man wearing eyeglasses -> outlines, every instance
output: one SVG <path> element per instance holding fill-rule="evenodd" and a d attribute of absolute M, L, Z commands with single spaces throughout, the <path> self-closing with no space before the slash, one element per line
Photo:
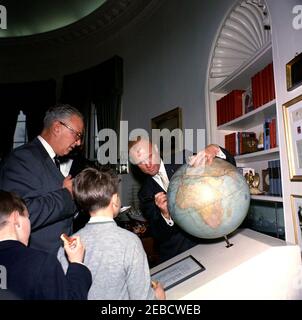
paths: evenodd
<path fill-rule="evenodd" d="M 3 164 L 0 170 L 0 189 L 7 191 L 11 191 L 16 193 L 25 200 L 29 212 L 32 232 L 30 242 L 31 247 L 49 252 L 57 253 L 56 252 L 60 246 L 60 236 L 62 233 L 71 234 L 73 217 L 76 211 L 76 207 L 72 197 L 72 180 L 71 176 L 64 177 L 60 169 L 60 165 L 58 161 L 58 157 L 68 155 L 71 151 L 82 143 L 84 128 L 84 120 L 82 114 L 75 108 L 69 105 L 58 105 L 48 110 L 44 118 L 44 126 L 41 134 L 32 141 L 12 151 Z"/>

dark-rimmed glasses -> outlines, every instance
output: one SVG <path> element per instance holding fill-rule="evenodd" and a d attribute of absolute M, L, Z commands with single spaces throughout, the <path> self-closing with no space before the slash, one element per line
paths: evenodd
<path fill-rule="evenodd" d="M 71 131 L 76 135 L 77 139 L 78 140 L 82 140 L 83 138 L 83 134 L 78 132 L 70 126 L 65 123 L 61 121 L 58 122 L 61 124 Z"/>

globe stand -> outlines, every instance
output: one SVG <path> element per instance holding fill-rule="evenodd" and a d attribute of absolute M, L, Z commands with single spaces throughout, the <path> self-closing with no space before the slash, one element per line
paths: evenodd
<path fill-rule="evenodd" d="M 233 246 L 233 244 L 229 242 L 228 238 L 226 237 L 228 236 L 224 236 L 224 238 L 226 242 L 227 243 L 226 248 L 228 248 L 232 246 Z"/>

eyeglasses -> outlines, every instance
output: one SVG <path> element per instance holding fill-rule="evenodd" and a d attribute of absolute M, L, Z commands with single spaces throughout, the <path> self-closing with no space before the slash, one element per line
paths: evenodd
<path fill-rule="evenodd" d="M 78 132 L 70 126 L 65 123 L 61 121 L 58 122 L 61 124 L 71 131 L 76 135 L 77 139 L 78 140 L 82 140 L 83 138 L 83 134 Z"/>

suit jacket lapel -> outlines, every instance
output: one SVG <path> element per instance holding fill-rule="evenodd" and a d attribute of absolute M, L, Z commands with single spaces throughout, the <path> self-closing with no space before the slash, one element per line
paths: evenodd
<path fill-rule="evenodd" d="M 64 177 L 60 170 L 58 170 L 58 169 L 53 161 L 44 147 L 38 138 L 35 138 L 33 141 L 33 145 L 34 143 L 37 147 L 44 161 L 45 165 L 48 169 L 50 171 L 61 181 L 65 178 Z"/>

